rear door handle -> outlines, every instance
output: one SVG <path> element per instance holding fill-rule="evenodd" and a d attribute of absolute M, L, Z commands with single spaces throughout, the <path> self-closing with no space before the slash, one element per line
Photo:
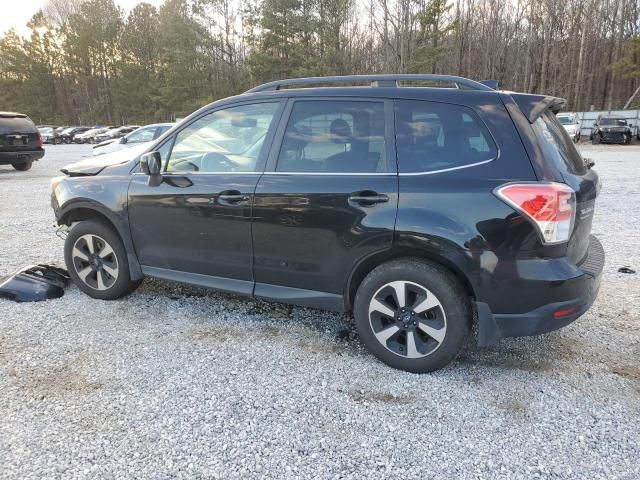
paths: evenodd
<path fill-rule="evenodd" d="M 373 205 L 379 203 L 384 203 L 389 201 L 389 197 L 384 194 L 379 194 L 376 192 L 364 191 L 366 192 L 360 192 L 354 193 L 349 196 L 349 201 L 353 203 L 357 203 L 363 205 Z"/>
<path fill-rule="evenodd" d="M 236 190 L 231 190 L 229 191 L 223 191 L 218 195 L 218 199 L 220 203 L 236 205 L 237 204 L 245 203 L 249 201 L 250 197 Z"/>

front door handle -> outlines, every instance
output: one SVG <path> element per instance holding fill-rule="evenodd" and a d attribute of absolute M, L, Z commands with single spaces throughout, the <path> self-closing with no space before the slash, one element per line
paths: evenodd
<path fill-rule="evenodd" d="M 220 203 L 235 205 L 245 203 L 249 201 L 250 197 L 236 190 L 231 190 L 227 191 L 223 191 L 218 195 L 218 199 Z"/>
<path fill-rule="evenodd" d="M 353 203 L 357 203 L 363 205 L 373 205 L 379 203 L 384 203 L 389 201 L 389 197 L 384 194 L 378 194 L 377 192 L 369 191 L 360 192 L 354 193 L 349 196 L 349 201 Z"/>

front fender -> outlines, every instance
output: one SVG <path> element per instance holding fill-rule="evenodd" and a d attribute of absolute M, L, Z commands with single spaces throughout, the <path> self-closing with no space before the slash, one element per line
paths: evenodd
<path fill-rule="evenodd" d="M 137 280 L 143 277 L 137 257 L 128 225 L 127 196 L 129 177 L 101 177 L 100 181 L 96 181 L 96 177 L 60 177 L 52 180 L 52 197 L 51 201 L 58 224 L 70 225 L 74 222 L 91 218 L 102 218 L 109 222 L 116 230 L 122 240 L 127 252 L 130 273 L 132 280 Z"/>

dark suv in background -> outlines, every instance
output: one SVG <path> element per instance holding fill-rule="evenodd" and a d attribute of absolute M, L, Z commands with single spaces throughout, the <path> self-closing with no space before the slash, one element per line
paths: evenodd
<path fill-rule="evenodd" d="M 34 161 L 44 157 L 44 150 L 42 147 L 42 138 L 36 126 L 28 116 L 23 114 L 10 112 L 0 112 L 0 165 L 12 165 L 16 170 L 25 171 L 30 169 Z"/>
<path fill-rule="evenodd" d="M 595 202 L 600 188 L 598 176 L 582 158 L 555 116 L 565 102 L 553 97 L 497 91 L 484 84 L 458 77 L 426 75 L 376 75 L 298 79 L 270 83 L 202 108 L 141 151 L 118 152 L 121 156 L 81 162 L 63 169 L 66 176 L 52 180 L 52 203 L 59 225 L 73 225 L 65 241 L 65 260 L 77 287 L 96 299 L 116 299 L 133 291 L 146 276 L 328 310 L 353 312 L 360 338 L 379 359 L 391 366 L 414 372 L 427 372 L 444 366 L 457 355 L 476 317 L 479 345 L 493 345 L 500 337 L 539 334 L 565 326 L 585 313 L 597 296 L 604 259 L 601 244 L 590 234 Z"/>
<path fill-rule="evenodd" d="M 590 134 L 590 138 L 593 144 L 608 143 L 625 144 L 629 144 L 633 136 L 632 129 L 633 125 L 628 123 L 624 117 L 612 114 L 606 115 L 599 115 L 594 123 Z"/>

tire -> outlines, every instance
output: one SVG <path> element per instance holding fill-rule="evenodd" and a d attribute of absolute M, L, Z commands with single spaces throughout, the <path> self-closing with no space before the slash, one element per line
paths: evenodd
<path fill-rule="evenodd" d="M 472 315 L 468 296 L 459 281 L 447 270 L 439 265 L 416 258 L 405 258 L 387 262 L 377 267 L 367 275 L 360 285 L 355 296 L 354 309 L 355 323 L 361 339 L 370 351 L 381 361 L 391 367 L 409 372 L 424 373 L 442 368 L 454 359 L 461 350 L 471 325 Z M 402 294 L 405 298 L 405 309 L 400 308 L 403 302 L 397 300 Z"/>
<path fill-rule="evenodd" d="M 18 171 L 26 171 L 30 170 L 33 164 L 33 160 L 29 160 L 25 162 L 17 162 L 12 164 L 13 168 Z"/>
<path fill-rule="evenodd" d="M 141 281 L 131 281 L 126 250 L 119 235 L 113 228 L 105 222 L 100 220 L 85 220 L 73 227 L 65 241 L 64 252 L 66 266 L 72 279 L 78 288 L 91 297 L 106 300 L 113 300 L 126 296 L 137 288 Z"/>
<path fill-rule="evenodd" d="M 601 143 L 601 139 L 600 135 L 596 134 L 594 134 L 592 138 L 592 144 L 595 145 L 599 144 Z"/>

